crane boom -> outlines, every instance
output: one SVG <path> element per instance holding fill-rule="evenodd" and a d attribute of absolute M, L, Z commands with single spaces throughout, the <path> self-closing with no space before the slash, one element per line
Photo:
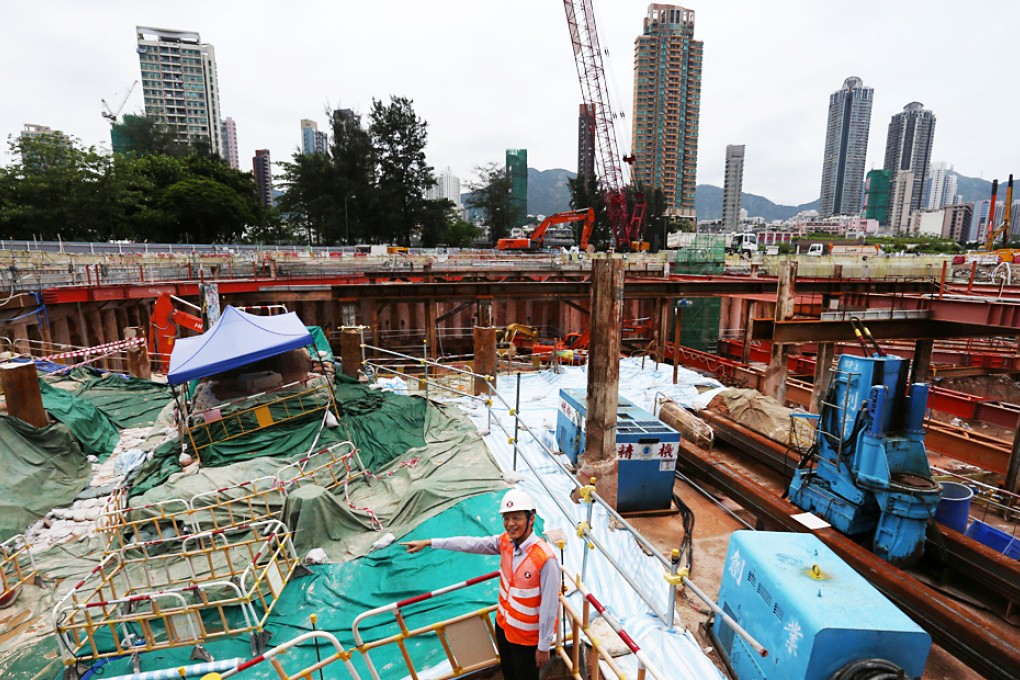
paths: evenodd
<path fill-rule="evenodd" d="M 609 223 L 618 248 L 628 249 L 632 241 L 640 239 L 641 219 L 644 211 L 642 198 L 640 211 L 635 209 L 635 221 L 628 214 L 624 174 L 618 147 L 613 114 L 610 100 L 592 0 L 564 0 L 564 8 L 574 54 L 577 73 L 586 110 L 592 121 L 595 133 L 594 155 L 599 184 L 605 200 Z"/>
<path fill-rule="evenodd" d="M 123 109 L 134 89 L 138 84 L 137 78 L 131 85 L 115 111 L 108 104 L 105 99 L 101 99 L 104 109 L 101 115 L 105 118 L 114 123 L 117 121 L 119 115 Z"/>

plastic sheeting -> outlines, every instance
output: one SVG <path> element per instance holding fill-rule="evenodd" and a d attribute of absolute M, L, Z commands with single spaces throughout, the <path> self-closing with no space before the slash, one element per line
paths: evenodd
<path fill-rule="evenodd" d="M 75 369 L 75 376 L 87 376 L 83 385 L 77 389 L 76 394 L 88 401 L 101 411 L 119 428 L 134 428 L 153 425 L 168 402 L 172 400 L 172 391 L 167 385 L 147 380 L 116 374 L 102 375 L 90 369 L 86 370 Z"/>
<path fill-rule="evenodd" d="M 723 676 L 702 651 L 696 639 L 680 626 L 668 628 L 655 617 L 651 609 L 623 579 L 621 575 L 599 551 L 593 549 L 589 554 L 585 583 L 668 677 L 722 680 Z M 572 504 L 568 496 L 575 486 L 568 474 L 555 464 L 533 439 L 522 431 L 519 438 L 517 471 L 523 477 L 518 486 L 532 494 L 548 529 L 561 529 L 568 538 L 565 557 L 565 565 L 578 573 L 581 569 L 584 543 L 576 538 L 575 525 L 585 519 L 585 506 Z M 657 393 L 669 396 L 683 406 L 690 406 L 702 390 L 720 386 L 719 382 L 681 368 L 677 385 L 672 384 L 672 366 L 633 358 L 621 360 L 620 369 L 620 395 L 651 412 Z M 630 533 L 609 529 L 609 515 L 599 506 L 595 506 L 592 523 L 593 532 L 608 549 L 614 560 L 625 567 L 628 577 L 655 601 L 659 610 L 668 611 L 669 591 L 663 576 L 665 569 L 659 561 L 645 554 Z M 554 435 L 560 388 L 585 388 L 587 380 L 587 366 L 565 368 L 561 374 L 544 372 L 521 376 L 521 415 L 525 422 L 539 431 L 538 436 L 555 450 Z M 504 473 L 510 473 L 513 465 L 513 448 L 502 430 L 494 425 L 485 440 Z M 498 392 L 512 407 L 515 402 L 516 380 L 500 378 Z M 513 432 L 513 420 L 504 406 L 497 401 L 493 412 L 509 431 Z M 478 426 L 487 429 L 486 409 L 465 403 Z M 631 673 L 636 673 L 636 660 L 632 656 L 617 660 L 629 665 Z"/>
<path fill-rule="evenodd" d="M 708 410 L 721 414 L 781 444 L 798 443 L 806 448 L 815 440 L 815 428 L 812 420 L 805 418 L 791 418 L 792 413 L 804 413 L 803 409 L 791 409 L 782 405 L 774 398 L 765 396 L 755 390 L 734 388 L 721 391 L 713 397 L 708 406 Z M 796 437 L 790 428 L 795 428 Z"/>
<path fill-rule="evenodd" d="M 312 342 L 311 346 L 315 349 L 312 355 L 313 360 L 321 360 L 327 362 L 331 362 L 335 361 L 333 352 L 325 333 L 321 327 L 317 326 L 305 326 L 312 338 Z"/>
<path fill-rule="evenodd" d="M 340 415 L 338 428 L 324 428 L 321 411 L 314 419 L 285 422 L 242 437 L 213 444 L 203 451 L 201 465 L 205 467 L 218 467 L 258 457 L 295 458 L 323 448 L 329 444 L 347 440 L 354 442 L 361 451 L 362 460 L 368 469 L 375 470 L 412 448 L 424 446 L 427 402 L 419 397 L 405 397 L 377 392 L 362 385 L 338 382 L 336 386 L 337 404 Z M 180 440 L 171 440 L 157 447 L 151 459 L 144 464 L 130 492 L 132 498 L 166 482 L 172 474 L 182 471 L 178 459 L 181 448 Z"/>
<path fill-rule="evenodd" d="M 0 415 L 0 533 L 0 542 L 22 532 L 28 524 L 42 517 L 52 508 L 67 505 L 87 486 L 92 474 L 91 468 L 85 455 L 66 426 L 59 424 L 36 428 L 16 418 Z"/>
<path fill-rule="evenodd" d="M 111 454 L 119 441 L 120 433 L 107 416 L 86 400 L 68 391 L 51 386 L 45 380 L 39 380 L 44 408 L 56 419 L 68 427 L 80 443 L 84 452 L 103 459 Z"/>

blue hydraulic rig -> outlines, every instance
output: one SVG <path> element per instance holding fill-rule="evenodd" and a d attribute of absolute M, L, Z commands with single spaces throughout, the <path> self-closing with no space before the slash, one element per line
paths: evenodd
<path fill-rule="evenodd" d="M 798 468 L 789 487 L 789 500 L 799 507 L 822 517 L 839 531 L 871 545 L 875 553 L 896 566 L 909 566 L 923 553 L 926 526 L 940 500 L 942 487 L 932 479 L 924 444 L 924 422 L 929 386 L 922 383 L 907 384 L 908 360 L 893 356 L 864 357 L 841 355 L 819 414 L 815 446 Z"/>

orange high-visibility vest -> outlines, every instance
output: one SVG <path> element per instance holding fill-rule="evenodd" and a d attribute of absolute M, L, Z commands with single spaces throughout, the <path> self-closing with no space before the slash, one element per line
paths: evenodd
<path fill-rule="evenodd" d="M 536 646 L 539 640 L 539 610 L 541 602 L 540 575 L 542 567 L 548 559 L 555 557 L 552 549 L 546 542 L 541 540 L 529 547 L 525 556 L 515 572 L 512 568 L 514 544 L 505 532 L 500 538 L 500 589 L 496 620 L 498 625 L 502 628 L 508 641 L 519 645 Z"/>

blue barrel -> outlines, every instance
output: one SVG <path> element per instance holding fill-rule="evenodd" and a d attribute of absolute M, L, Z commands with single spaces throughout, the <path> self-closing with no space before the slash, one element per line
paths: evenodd
<path fill-rule="evenodd" d="M 971 488 L 963 484 L 952 482 L 942 482 L 942 496 L 934 516 L 936 521 L 963 534 L 967 528 L 969 513 L 973 492 Z"/>

